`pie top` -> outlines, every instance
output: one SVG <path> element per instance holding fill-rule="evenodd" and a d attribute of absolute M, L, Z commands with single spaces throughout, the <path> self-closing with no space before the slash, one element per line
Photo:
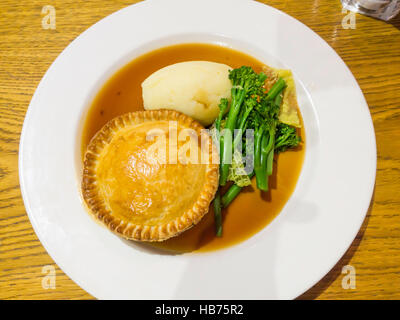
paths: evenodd
<path fill-rule="evenodd" d="M 129 113 L 115 118 L 105 125 L 91 140 L 85 155 L 82 184 L 83 197 L 91 212 L 112 231 L 128 239 L 144 241 L 161 241 L 177 235 L 196 224 L 207 212 L 218 186 L 218 155 L 210 137 L 201 125 L 189 117 L 176 111 L 164 110 L 154 110 Z"/>

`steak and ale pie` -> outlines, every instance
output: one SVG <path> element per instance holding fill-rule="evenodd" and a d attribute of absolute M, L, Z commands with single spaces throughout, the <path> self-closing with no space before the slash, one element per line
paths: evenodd
<path fill-rule="evenodd" d="M 191 118 L 179 112 L 168 110 L 131 112 L 115 118 L 108 122 L 92 139 L 85 154 L 82 186 L 83 196 L 92 214 L 112 231 L 127 239 L 143 241 L 161 241 L 176 236 L 198 223 L 207 212 L 218 187 L 219 171 L 217 152 L 211 138 L 200 124 Z M 184 131 L 189 132 L 187 140 L 181 138 Z M 205 139 L 205 148 L 195 140 Z M 199 156 L 193 162 L 193 153 Z M 172 131 L 175 137 L 171 140 Z M 188 143 L 191 148 L 187 148 Z"/>

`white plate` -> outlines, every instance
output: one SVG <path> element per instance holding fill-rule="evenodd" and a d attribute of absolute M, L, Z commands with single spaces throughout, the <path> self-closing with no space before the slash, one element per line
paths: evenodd
<path fill-rule="evenodd" d="M 172 0 L 168 1 L 149 1 L 128 7 L 105 18 L 84 32 L 63 51 L 45 74 L 32 99 L 24 123 L 20 146 L 20 182 L 25 206 L 35 231 L 47 251 L 68 276 L 96 298 L 169 299 L 179 298 L 184 299 L 289 299 L 297 297 L 323 277 L 343 255 L 355 237 L 365 217 L 373 191 L 376 167 L 376 149 L 374 131 L 368 108 L 360 88 L 349 70 L 337 54 L 316 34 L 298 21 L 279 11 L 263 4 L 245 0 L 219 0 L 187 1 Z M 305 161 L 296 190 L 278 217 L 266 228 L 248 240 L 236 246 L 219 251 L 201 254 L 164 255 L 144 250 L 121 239 L 93 221 L 84 209 L 80 194 L 80 140 L 82 121 L 92 98 L 109 76 L 130 60 L 144 52 L 166 45 L 180 42 L 212 42 L 239 49 L 252 55 L 273 66 L 290 68 L 296 77 L 301 111 L 304 119 L 307 144 Z"/>

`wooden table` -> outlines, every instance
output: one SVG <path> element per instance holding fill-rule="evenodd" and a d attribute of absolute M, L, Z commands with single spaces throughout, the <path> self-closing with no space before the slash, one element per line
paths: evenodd
<path fill-rule="evenodd" d="M 378 165 L 375 192 L 368 215 L 357 237 L 346 254 L 326 276 L 300 299 L 400 299 L 400 293 L 400 16 L 388 23 L 360 15 L 356 16 L 355 28 L 343 29 L 342 22 L 344 17 L 339 0 L 272 0 L 263 2 L 282 10 L 299 20 L 315 31 L 333 47 L 348 65 L 358 81 L 368 102 L 375 126 L 378 152 Z M 115 11 L 136 1 L 65 0 L 47 1 L 30 0 L 26 3 L 9 0 L 2 0 L 0 4 L 0 246 L 0 299 L 93 299 L 90 295 L 80 288 L 60 270 L 44 249 L 33 230 L 26 213 L 20 193 L 18 177 L 18 147 L 21 128 L 29 102 L 40 80 L 52 62 L 71 41 L 91 25 Z M 56 10 L 56 30 L 42 28 L 42 6 L 52 4 Z M 342 289 L 343 276 L 342 268 L 346 265 L 352 265 L 356 271 L 356 289 Z M 56 271 L 56 289 L 42 289 L 43 269 L 46 265 L 54 266 Z"/>

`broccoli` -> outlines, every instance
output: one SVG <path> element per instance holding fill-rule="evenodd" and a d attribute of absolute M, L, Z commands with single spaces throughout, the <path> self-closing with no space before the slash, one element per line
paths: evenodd
<path fill-rule="evenodd" d="M 283 123 L 279 123 L 277 127 L 277 135 L 275 143 L 275 149 L 277 153 L 283 152 L 290 148 L 294 148 L 298 146 L 300 144 L 301 140 L 300 136 L 297 133 L 297 132 L 296 128 L 289 125 Z"/>
<path fill-rule="evenodd" d="M 235 154 L 237 159 L 250 157 L 254 157 L 254 170 L 245 178 L 249 181 L 255 174 L 256 178 L 257 188 L 264 191 L 268 191 L 268 177 L 272 174 L 274 154 L 285 151 L 289 148 L 297 147 L 301 141 L 294 127 L 279 122 L 279 114 L 286 82 L 280 77 L 267 93 L 263 87 L 267 76 L 263 73 L 258 74 L 250 67 L 243 66 L 240 68 L 230 71 L 229 78 L 232 82 L 231 99 L 230 107 L 227 99 L 221 99 L 219 115 L 215 122 L 215 128 L 220 132 L 223 122 L 225 131 L 219 136 L 220 152 L 220 185 L 224 186 L 228 180 L 233 180 L 234 184 L 222 196 L 219 189 L 214 200 L 214 207 L 217 237 L 222 235 L 222 220 L 221 209 L 227 207 L 236 197 L 247 183 L 241 183 L 245 180 L 232 179 L 232 170 L 241 166 L 236 163 L 231 165 L 228 161 L 231 155 Z M 254 129 L 254 141 L 244 139 L 243 132 L 247 129 Z M 239 143 L 242 139 L 247 147 L 251 150 L 251 154 L 245 154 L 244 148 L 239 149 Z M 235 129 L 239 130 L 232 142 L 232 134 Z M 229 106 L 229 112 L 225 114 Z"/>
<path fill-rule="evenodd" d="M 284 80 L 280 78 L 274 85 L 269 92 L 261 97 L 259 102 L 252 113 L 250 118 L 252 122 L 252 127 L 254 130 L 254 168 L 258 190 L 268 191 L 268 177 L 272 174 L 276 128 L 276 127 L 279 122 L 278 118 L 282 97 L 281 93 L 285 86 Z"/>
<path fill-rule="evenodd" d="M 218 131 L 220 131 L 221 127 L 221 121 L 228 108 L 228 99 L 224 98 L 222 98 L 220 102 L 219 107 L 220 109 L 219 114 L 215 122 L 215 126 Z"/>
<path fill-rule="evenodd" d="M 221 137 L 220 146 L 221 169 L 220 172 L 220 185 L 225 185 L 226 184 L 229 171 L 229 160 L 232 154 L 232 134 L 238 122 L 238 117 L 244 104 L 245 99 L 252 98 L 250 97 L 263 94 L 263 87 L 266 76 L 264 73 L 257 74 L 251 67 L 242 66 L 229 72 L 229 78 L 232 82 L 231 97 L 231 105 L 227 117 L 224 133 Z"/>
<path fill-rule="evenodd" d="M 213 200 L 214 214 L 216 225 L 216 235 L 219 237 L 223 236 L 222 235 L 222 225 L 221 202 L 221 198 L 219 190 L 218 189 Z M 218 117 L 215 122 L 215 124 L 216 132 L 220 133 L 219 132 L 221 128 L 221 123 L 222 119 L 228 108 L 228 101 L 226 98 L 222 98 L 219 105 L 220 110 L 219 113 Z"/>

